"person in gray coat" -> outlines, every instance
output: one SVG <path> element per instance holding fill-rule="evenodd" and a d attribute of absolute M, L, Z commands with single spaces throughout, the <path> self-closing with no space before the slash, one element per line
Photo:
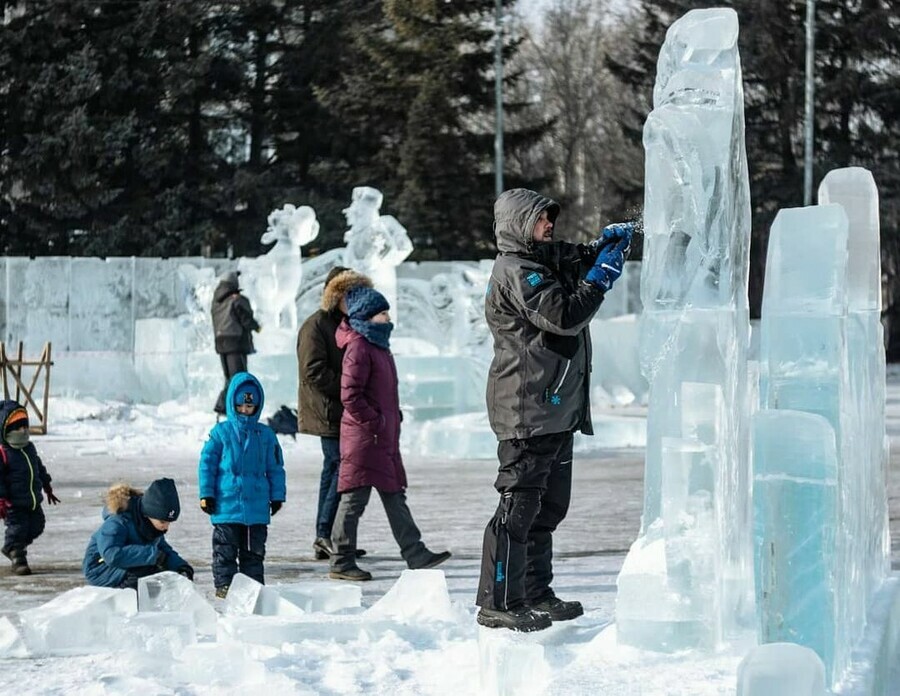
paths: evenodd
<path fill-rule="evenodd" d="M 247 356 L 255 351 L 251 331 L 259 332 L 262 328 L 255 319 L 249 300 L 240 293 L 238 282 L 240 271 L 232 271 L 221 275 L 219 283 L 214 292 L 211 310 L 216 352 L 219 354 L 225 379 L 224 385 L 217 399 L 214 409 L 217 414 L 226 415 L 225 398 L 227 389 L 231 379 L 236 373 L 248 371 Z"/>
<path fill-rule="evenodd" d="M 552 579 L 552 534 L 568 512 L 571 489 L 573 440 L 575 431 L 592 434 L 589 399 L 591 354 L 589 324 L 613 284 L 621 274 L 633 230 L 631 222 L 605 227 L 600 238 L 587 246 L 553 240 L 553 228 L 560 209 L 554 201 L 526 188 L 505 191 L 496 201 L 494 227 L 498 249 L 486 295 L 485 314 L 494 342 L 494 357 L 488 374 L 487 405 L 490 424 L 498 439 L 499 472 L 494 485 L 501 496 L 497 510 L 485 529 L 480 582 L 476 602 L 480 607 L 476 622 L 487 627 L 531 631 L 547 628 L 552 622 L 572 619 L 584 613 L 580 602 L 559 600 L 550 586 Z"/>

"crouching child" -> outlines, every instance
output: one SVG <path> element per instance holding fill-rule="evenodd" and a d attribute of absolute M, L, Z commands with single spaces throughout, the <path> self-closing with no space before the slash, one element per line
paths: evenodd
<path fill-rule="evenodd" d="M 2 554 L 11 561 L 11 571 L 17 575 L 31 575 L 31 570 L 27 561 L 27 547 L 43 533 L 45 526 L 45 516 L 41 505 L 44 493 L 49 503 L 55 505 L 61 501 L 53 494 L 50 477 L 29 437 L 29 423 L 26 409 L 14 400 L 0 401 L 0 519 L 4 520 L 6 528 Z"/>
<path fill-rule="evenodd" d="M 152 481 L 144 493 L 124 483 L 115 484 L 108 490 L 101 527 L 91 536 L 83 562 L 83 572 L 89 585 L 105 587 L 137 589 L 139 579 L 164 571 L 174 571 L 193 581 L 193 568 L 166 541 L 165 536 L 171 523 L 179 519 L 180 503 L 174 481 L 168 477 Z"/>

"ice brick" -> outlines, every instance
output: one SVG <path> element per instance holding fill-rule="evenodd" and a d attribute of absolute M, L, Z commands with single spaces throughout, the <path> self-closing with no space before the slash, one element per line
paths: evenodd
<path fill-rule="evenodd" d="M 113 647 L 108 638 L 108 624 L 111 617 L 131 615 L 137 611 L 136 596 L 133 590 L 85 586 L 70 590 L 38 607 L 22 611 L 19 615 L 26 646 L 32 655 L 71 655 L 105 651 Z"/>
<path fill-rule="evenodd" d="M 184 648 L 196 642 L 196 631 L 192 614 L 185 612 L 142 612 L 128 617 L 111 617 L 108 626 L 109 640 L 118 649 L 139 651 L 168 656 L 180 656 Z"/>
<path fill-rule="evenodd" d="M 224 610 L 227 615 L 248 615 L 253 614 L 265 616 L 300 616 L 304 614 L 303 609 L 281 596 L 277 589 L 266 586 L 243 574 L 237 573 L 233 579 L 226 597 Z"/>
<path fill-rule="evenodd" d="M 187 612 L 192 615 L 198 632 L 202 635 L 216 635 L 217 614 L 214 609 L 196 589 L 192 581 L 174 572 L 167 571 L 140 579 L 138 586 L 138 607 L 141 612 Z"/>
<path fill-rule="evenodd" d="M 366 617 L 390 617 L 401 622 L 435 621 L 446 621 L 451 622 L 455 620 L 451 606 L 444 571 L 437 569 L 413 570 L 407 569 L 402 572 L 400 577 L 387 593 L 365 612 Z"/>
<path fill-rule="evenodd" d="M 342 583 L 337 583 L 333 581 L 294 583 L 274 586 L 275 590 L 285 599 L 309 613 L 332 613 L 352 609 L 357 609 L 361 606 L 362 590 L 358 584 Z"/>
<path fill-rule="evenodd" d="M 486 696 L 536 696 L 543 694 L 549 682 L 550 670 L 544 655 L 544 646 L 527 636 L 515 636 L 506 631 L 501 631 L 479 627 L 478 639 L 479 655 L 479 694 Z"/>
<path fill-rule="evenodd" d="M 823 662 L 814 651 L 806 647 L 790 643 L 772 643 L 755 647 L 746 655 L 738 666 L 737 681 L 737 696 L 825 696 L 825 672 Z"/>

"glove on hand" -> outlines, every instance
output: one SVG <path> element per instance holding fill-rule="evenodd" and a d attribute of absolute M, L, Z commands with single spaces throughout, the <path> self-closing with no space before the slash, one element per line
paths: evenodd
<path fill-rule="evenodd" d="M 205 497 L 200 499 L 200 506 L 202 511 L 207 514 L 210 515 L 214 514 L 216 509 L 216 499 L 212 497 Z"/>
<path fill-rule="evenodd" d="M 270 504 L 271 515 L 274 516 L 281 509 L 283 505 L 283 501 L 271 501 Z"/>
<path fill-rule="evenodd" d="M 594 264 L 585 277 L 586 281 L 605 291 L 609 291 L 614 283 L 621 275 L 624 264 L 624 254 L 630 243 L 630 237 L 622 237 L 615 243 L 602 248 L 598 254 Z"/>
<path fill-rule="evenodd" d="M 44 485 L 43 490 L 47 498 L 48 503 L 52 505 L 58 505 L 61 501 L 58 497 L 54 495 L 52 487 L 49 484 L 45 486 Z"/>
<path fill-rule="evenodd" d="M 629 222 L 611 224 L 603 228 L 600 237 L 589 245 L 599 251 L 612 245 L 615 245 L 623 239 L 627 240 L 627 244 L 622 250 L 623 256 L 627 255 L 634 231 L 634 223 Z"/>
<path fill-rule="evenodd" d="M 193 568 L 189 565 L 184 565 L 179 568 L 176 571 L 178 574 L 183 576 L 192 581 L 194 576 L 194 572 Z"/>
<path fill-rule="evenodd" d="M 0 498 L 0 519 L 5 520 L 12 506 L 10 501 L 4 498 Z"/>
<path fill-rule="evenodd" d="M 154 566 L 160 570 L 166 570 L 167 558 L 167 553 L 163 550 L 159 550 L 156 556 Z"/>

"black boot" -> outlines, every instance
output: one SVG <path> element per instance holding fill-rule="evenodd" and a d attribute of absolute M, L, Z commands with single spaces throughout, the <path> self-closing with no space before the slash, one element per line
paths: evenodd
<path fill-rule="evenodd" d="M 315 539 L 313 546 L 315 556 L 315 560 L 327 560 L 333 553 L 333 547 L 330 538 L 320 537 Z"/>
<path fill-rule="evenodd" d="M 552 622 L 548 614 L 535 611 L 528 607 L 520 607 L 515 609 L 505 610 L 500 610 L 481 608 L 476 618 L 477 623 L 488 628 L 506 628 L 510 630 L 521 632 L 530 632 L 542 630 L 551 626 Z"/>
<path fill-rule="evenodd" d="M 27 562 L 26 552 L 25 549 L 11 549 L 9 554 L 12 564 L 12 572 L 17 575 L 23 576 L 30 575 L 32 572 Z"/>
<path fill-rule="evenodd" d="M 354 567 L 343 570 L 332 570 L 329 574 L 329 578 L 333 579 L 353 581 L 368 581 L 372 580 L 372 575 L 367 571 L 365 571 L 357 567 Z"/>
<path fill-rule="evenodd" d="M 581 603 L 577 601 L 565 601 L 553 596 L 539 602 L 531 604 L 531 608 L 536 611 L 548 614 L 552 621 L 564 621 L 576 618 L 584 613 L 583 607 Z"/>
<path fill-rule="evenodd" d="M 436 567 L 451 557 L 451 552 L 447 551 L 436 553 L 429 551 L 427 557 L 420 563 L 414 566 L 410 566 L 411 569 L 427 569 Z"/>

